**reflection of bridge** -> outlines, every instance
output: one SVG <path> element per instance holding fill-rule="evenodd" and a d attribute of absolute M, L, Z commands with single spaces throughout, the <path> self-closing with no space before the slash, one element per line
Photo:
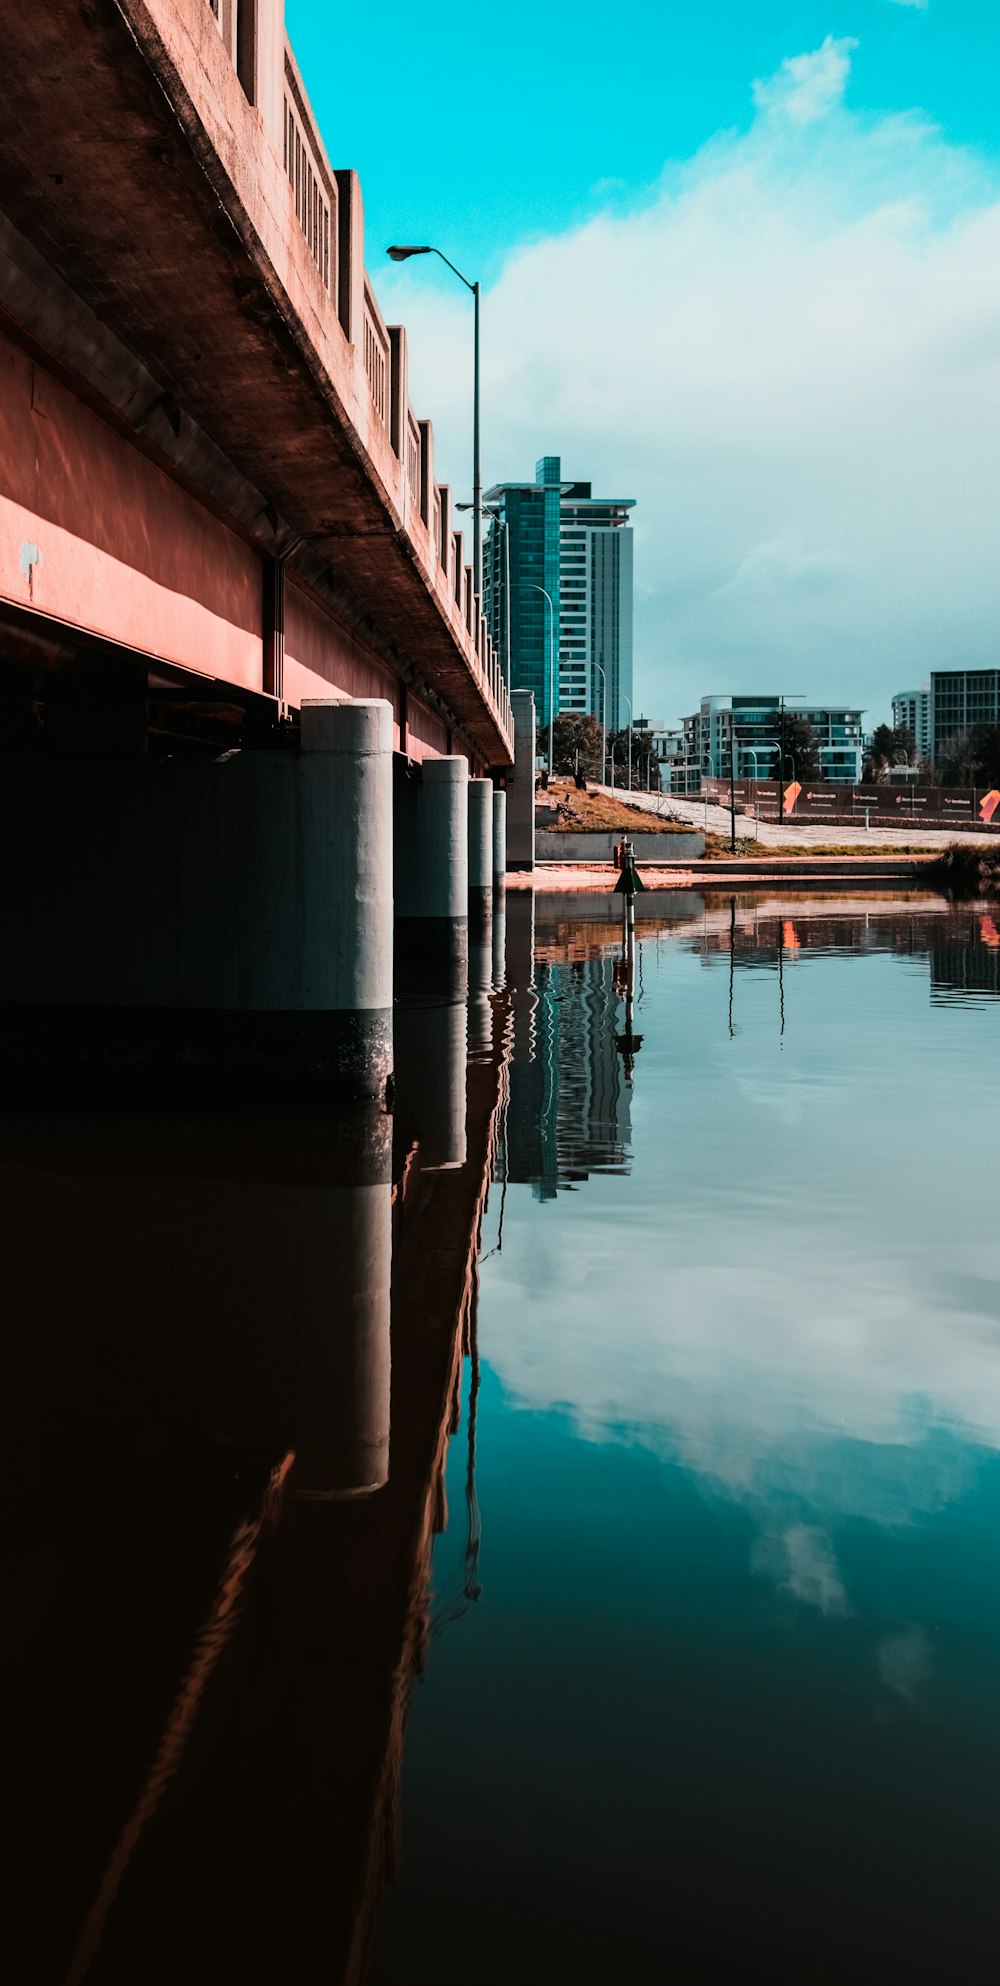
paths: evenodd
<path fill-rule="evenodd" d="M 5 112 L 0 140 L 0 516 L 0 752 L 5 756 L 3 844 L 19 853 L 3 883 L 9 914 L 3 982 L 8 1038 L 27 1010 L 60 1008 L 41 1040 L 60 1049 L 74 1021 L 100 1051 L 254 1063 L 295 1055 L 372 1093 L 387 1075 L 393 915 L 421 922 L 425 938 L 466 919 L 468 889 L 488 889 L 503 858 L 503 811 L 492 790 L 511 773 L 512 711 L 452 513 L 450 490 L 435 482 L 432 431 L 408 401 L 406 332 L 385 324 L 365 268 L 362 204 L 356 173 L 330 167 L 284 29 L 283 0 L 53 0 L 40 14 L 4 9 Z M 411 860 L 392 874 L 392 812 Z"/>
<path fill-rule="evenodd" d="M 26 1525 L 10 1700 L 20 1706 L 7 1783 L 18 1813 L 20 1919 L 8 1925 L 8 1969 L 21 1983 L 175 1981 L 182 1979 L 359 1981 L 377 1898 L 395 1857 L 400 1763 L 410 1686 L 424 1659 L 432 1536 L 444 1524 L 443 1459 L 458 1420 L 463 1356 L 474 1346 L 477 1248 L 501 1091 L 505 1002 L 490 1007 L 497 1046 L 465 1063 L 465 1028 L 411 1015 L 397 1063 L 406 1127 L 371 1106 L 338 1121 L 321 1112 L 106 1118 L 14 1125 L 3 1141 L 4 1198 L 21 1241 L 8 1378 L 20 1409 L 9 1439 Z M 449 1108 L 440 1112 L 424 1071 L 448 1035 L 451 1061 L 437 1070 Z"/>

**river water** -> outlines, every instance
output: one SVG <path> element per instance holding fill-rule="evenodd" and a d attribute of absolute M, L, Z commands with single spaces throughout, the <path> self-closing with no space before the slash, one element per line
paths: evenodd
<path fill-rule="evenodd" d="M 468 1983 L 993 1980 L 1000 1820 L 1000 1239 L 997 1212 L 1000 912 L 928 898 L 640 898 L 630 1028 L 615 902 L 512 895 L 467 1010 L 417 1003 L 399 1016 L 395 1115 L 67 1112 L 9 1124 L 0 1156 L 18 1266 L 9 1448 L 11 1810 L 22 1815 L 8 1975 L 27 1981 Z"/>

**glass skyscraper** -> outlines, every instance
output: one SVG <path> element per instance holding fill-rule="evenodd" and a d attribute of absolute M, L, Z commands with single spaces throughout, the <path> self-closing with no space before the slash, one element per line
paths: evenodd
<path fill-rule="evenodd" d="M 484 559 L 484 611 L 501 660 L 510 654 L 512 688 L 533 690 L 540 727 L 548 723 L 551 684 L 553 712 L 590 712 L 616 730 L 628 719 L 624 700 L 632 697 L 632 535 L 628 515 L 633 499 L 594 499 L 589 483 L 564 481 L 559 456 L 539 460 L 534 483 L 498 484 L 486 494 L 491 513 Z"/>

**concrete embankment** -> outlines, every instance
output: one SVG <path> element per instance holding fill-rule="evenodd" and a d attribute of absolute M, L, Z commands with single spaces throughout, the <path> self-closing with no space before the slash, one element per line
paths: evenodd
<path fill-rule="evenodd" d="M 612 863 L 616 845 L 627 835 L 634 840 L 637 862 L 684 865 L 705 855 L 705 838 L 701 832 L 648 832 L 620 827 L 594 831 L 536 829 L 535 844 L 536 861 L 566 863 Z"/>
<path fill-rule="evenodd" d="M 797 889 L 883 888 L 896 884 L 907 888 L 933 886 L 934 855 L 899 858 L 857 857 L 849 856 L 744 858 L 693 861 L 680 865 L 646 861 L 642 847 L 637 850 L 637 866 L 648 890 L 696 889 L 700 891 L 793 887 Z M 612 863 L 579 863 L 538 864 L 533 873 L 507 876 L 508 888 L 533 888 L 537 892 L 556 890 L 611 891 L 617 874 Z"/>

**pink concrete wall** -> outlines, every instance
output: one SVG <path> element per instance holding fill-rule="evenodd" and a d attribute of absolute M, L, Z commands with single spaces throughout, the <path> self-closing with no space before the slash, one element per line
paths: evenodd
<path fill-rule="evenodd" d="M 4 465 L 0 499 L 0 598 L 197 672 L 260 690 L 262 665 L 262 585 L 260 559 L 256 551 L 23 352 L 0 337 L 0 461 Z"/>
<path fill-rule="evenodd" d="M 443 721 L 433 713 L 411 693 L 407 699 L 407 755 L 414 760 L 421 761 L 426 758 L 446 755 L 449 751 L 448 730 Z M 453 746 L 455 751 L 461 751 L 460 743 Z"/>
<path fill-rule="evenodd" d="M 394 715 L 394 748 L 399 748 L 399 682 L 388 666 L 370 652 L 289 575 L 286 583 L 283 694 L 288 703 L 297 707 L 303 698 L 329 695 L 331 689 L 347 698 L 383 698 L 392 704 Z"/>

